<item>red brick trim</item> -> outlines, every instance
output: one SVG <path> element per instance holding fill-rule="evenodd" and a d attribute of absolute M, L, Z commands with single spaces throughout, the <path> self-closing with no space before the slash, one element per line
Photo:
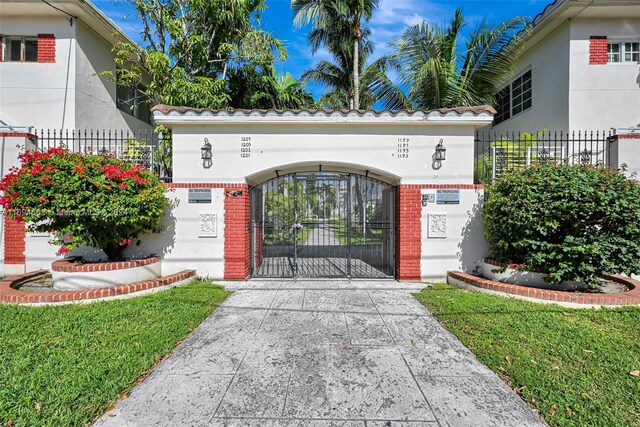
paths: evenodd
<path fill-rule="evenodd" d="M 408 281 L 420 280 L 421 242 L 421 214 L 422 214 L 420 185 L 400 185 L 397 187 L 396 202 L 396 246 L 395 250 L 396 254 L 395 261 L 397 279 Z"/>
<path fill-rule="evenodd" d="M 84 290 L 66 291 L 30 292 L 17 290 L 13 288 L 19 283 L 29 278 L 44 274 L 48 271 L 40 270 L 0 281 L 0 302 L 5 303 L 23 304 L 67 302 L 119 296 L 170 285 L 175 283 L 195 276 L 195 270 L 186 270 L 170 275 L 151 280 L 125 285 L 120 285 L 113 287 Z"/>
<path fill-rule="evenodd" d="M 26 132 L 0 132 L 0 137 L 20 137 L 32 139 L 37 139 L 37 135 Z"/>
<path fill-rule="evenodd" d="M 5 215 L 4 220 L 4 264 L 14 264 L 21 265 L 25 264 L 25 237 L 26 235 L 24 222 L 15 220 Z"/>
<path fill-rule="evenodd" d="M 54 34 L 38 34 L 38 46 L 37 59 L 38 63 L 56 63 L 56 40 Z"/>
<path fill-rule="evenodd" d="M 484 189 L 486 185 L 480 184 L 457 184 L 402 184 L 403 187 L 409 189 L 466 189 L 473 190 Z"/>
<path fill-rule="evenodd" d="M 640 304 L 640 282 L 626 277 L 615 275 L 606 275 L 605 278 L 625 285 L 631 289 L 623 293 L 609 294 L 596 294 L 550 290 L 509 284 L 504 283 L 478 277 L 458 271 L 452 271 L 448 273 L 449 277 L 463 282 L 476 287 L 509 294 L 557 302 L 596 305 L 631 305 Z"/>
<path fill-rule="evenodd" d="M 590 36 L 589 59 L 589 65 L 607 65 L 607 36 Z"/>
<path fill-rule="evenodd" d="M 223 188 L 236 190 L 239 189 L 244 189 L 248 184 L 226 183 L 164 183 L 165 187 L 173 189 L 180 188 Z"/>
<path fill-rule="evenodd" d="M 54 261 L 52 264 L 52 270 L 62 272 L 87 272 L 108 271 L 134 268 L 157 263 L 161 261 L 159 257 L 151 257 L 146 259 L 115 262 L 101 262 L 81 264 L 82 263 L 74 264 L 74 258 L 70 258 Z"/>
<path fill-rule="evenodd" d="M 224 217 L 224 279 L 231 280 L 244 280 L 250 275 L 250 250 L 249 219 L 250 207 L 249 188 L 247 184 L 229 184 L 224 187 L 225 191 L 224 208 L 225 212 Z M 241 193 L 233 195 L 234 192 Z"/>
<path fill-rule="evenodd" d="M 633 134 L 623 134 L 615 135 L 611 138 L 616 139 L 640 139 L 640 133 L 635 133 Z"/>

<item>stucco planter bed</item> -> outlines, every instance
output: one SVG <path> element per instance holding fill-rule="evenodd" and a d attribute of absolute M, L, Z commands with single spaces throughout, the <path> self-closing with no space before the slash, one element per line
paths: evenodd
<path fill-rule="evenodd" d="M 53 288 L 57 290 L 73 290 L 106 288 L 120 285 L 124 285 L 156 279 L 161 276 L 161 261 L 159 257 L 151 257 L 143 259 L 113 262 L 103 262 L 83 263 L 77 258 L 68 258 L 52 262 L 52 270 Z"/>

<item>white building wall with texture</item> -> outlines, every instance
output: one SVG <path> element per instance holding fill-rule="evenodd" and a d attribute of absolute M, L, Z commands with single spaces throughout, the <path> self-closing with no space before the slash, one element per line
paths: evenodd
<path fill-rule="evenodd" d="M 633 41 L 640 42 L 640 19 L 582 19 L 578 18 L 571 22 L 571 54 L 569 96 L 569 127 L 573 130 L 606 130 L 640 125 L 640 67 L 638 63 L 621 63 L 601 65 L 589 65 L 589 54 L 590 36 L 606 36 L 608 41 Z"/>
<path fill-rule="evenodd" d="M 8 36 L 36 36 L 40 34 L 54 34 L 56 50 L 55 63 L 38 63 L 0 62 L 0 117 L 14 125 L 22 125 L 56 129 L 76 127 L 75 119 L 76 109 L 76 51 L 75 46 L 76 26 L 71 26 L 65 17 L 43 16 L 12 16 L 0 14 L 0 26 L 2 34 Z"/>

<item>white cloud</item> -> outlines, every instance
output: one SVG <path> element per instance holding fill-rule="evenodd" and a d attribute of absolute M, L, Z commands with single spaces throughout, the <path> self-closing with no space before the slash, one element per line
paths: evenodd
<path fill-rule="evenodd" d="M 374 43 L 375 49 L 374 57 L 378 57 L 390 52 L 388 44 L 400 36 L 407 26 L 415 25 L 425 21 L 431 24 L 438 24 L 441 22 L 449 20 L 453 13 L 453 9 L 449 5 L 438 2 L 427 0 L 416 0 L 412 1 L 402 0 L 382 0 L 379 7 L 369 23 L 371 30 L 371 41 Z"/>

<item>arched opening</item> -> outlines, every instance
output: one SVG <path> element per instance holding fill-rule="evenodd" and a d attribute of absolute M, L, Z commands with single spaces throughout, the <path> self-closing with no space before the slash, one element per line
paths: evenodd
<path fill-rule="evenodd" d="M 371 177 L 354 173 L 340 172 L 315 171 L 311 172 L 298 172 L 280 175 L 251 188 L 251 277 L 330 278 L 393 278 L 395 273 L 394 241 L 395 186 Z"/>

